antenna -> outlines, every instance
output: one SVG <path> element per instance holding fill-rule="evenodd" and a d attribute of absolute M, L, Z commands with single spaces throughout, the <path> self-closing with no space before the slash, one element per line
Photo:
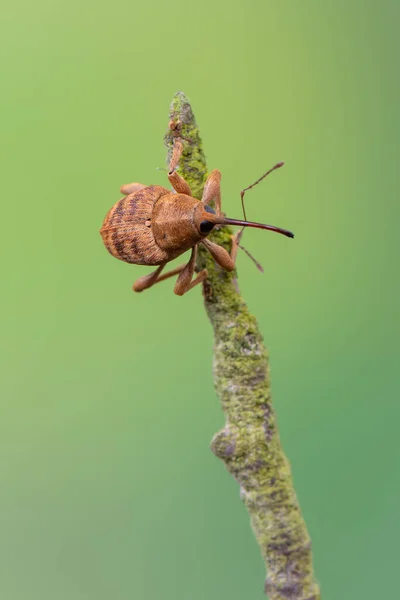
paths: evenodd
<path fill-rule="evenodd" d="M 213 214 L 207 213 L 207 220 L 213 223 L 218 224 L 223 224 L 239 226 L 246 227 L 250 227 L 273 231 L 280 234 L 290 238 L 294 238 L 294 235 L 291 231 L 271 225 L 241 220 L 232 219 L 227 217 L 219 216 Z"/>
<path fill-rule="evenodd" d="M 243 212 L 244 218 L 247 222 L 247 219 L 244 204 L 244 198 L 245 192 L 251 189 L 261 182 L 264 179 L 271 173 L 275 170 L 282 167 L 284 164 L 284 162 L 278 162 L 278 163 L 265 173 L 257 180 L 252 184 L 247 187 L 240 192 L 242 208 Z"/>

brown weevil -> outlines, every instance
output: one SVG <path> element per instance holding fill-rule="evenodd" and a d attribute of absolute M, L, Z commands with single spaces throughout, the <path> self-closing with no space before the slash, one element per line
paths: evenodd
<path fill-rule="evenodd" d="M 264 224 L 227 218 L 221 213 L 221 197 L 220 186 L 221 174 L 217 169 L 211 172 L 205 184 L 201 201 L 192 197 L 189 185 L 176 171 L 183 149 L 182 140 L 178 132 L 174 139 L 174 144 L 168 172 L 168 179 L 174 191 L 156 185 L 150 186 L 134 183 L 122 186 L 120 191 L 125 196 L 115 204 L 106 215 L 100 233 L 107 249 L 114 257 L 131 264 L 159 266 L 154 272 L 141 277 L 133 284 L 133 291 L 140 292 L 169 277 L 178 275 L 174 290 L 175 294 L 182 295 L 207 278 L 207 269 L 201 270 L 193 280 L 198 245 L 202 243 L 221 267 L 229 271 L 234 269 L 240 236 L 245 226 L 274 231 L 289 237 L 295 237 L 290 231 Z M 243 227 L 232 239 L 232 246 L 230 254 L 222 247 L 206 238 L 216 226 L 225 224 Z M 166 273 L 161 274 L 166 264 L 190 249 L 191 253 L 189 261 Z M 245 191 L 257 184 L 271 172 L 284 164 L 278 163 L 253 184 L 241 192 L 242 204 Z M 176 124 L 170 123 L 171 130 L 177 129 Z M 208 205 L 214 200 L 215 210 Z"/>

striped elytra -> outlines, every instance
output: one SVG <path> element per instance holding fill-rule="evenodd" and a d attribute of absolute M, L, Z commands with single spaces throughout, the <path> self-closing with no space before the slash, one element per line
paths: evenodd
<path fill-rule="evenodd" d="M 157 265 L 168 260 L 169 256 L 166 251 L 161 249 L 155 241 L 151 226 L 151 220 L 154 207 L 157 201 L 163 196 L 172 193 L 163 187 L 154 185 L 146 187 L 127 196 L 118 201 L 107 213 L 100 231 L 104 244 L 111 255 L 125 262 L 140 265 Z"/>

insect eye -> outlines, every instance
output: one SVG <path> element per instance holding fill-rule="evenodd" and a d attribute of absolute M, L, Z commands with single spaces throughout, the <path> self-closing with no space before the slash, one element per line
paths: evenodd
<path fill-rule="evenodd" d="M 214 223 L 210 222 L 210 221 L 205 220 L 200 223 L 200 232 L 203 233 L 210 233 L 214 227 Z"/>

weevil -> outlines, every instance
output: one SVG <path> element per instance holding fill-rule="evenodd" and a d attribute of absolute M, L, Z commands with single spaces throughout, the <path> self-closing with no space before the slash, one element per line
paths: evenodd
<path fill-rule="evenodd" d="M 155 271 L 139 278 L 133 285 L 134 292 L 140 292 L 167 278 L 178 275 L 174 290 L 175 294 L 182 295 L 203 281 L 207 276 L 207 269 L 202 269 L 193 280 L 198 246 L 201 243 L 210 253 L 219 266 L 229 271 L 234 270 L 236 257 L 241 234 L 245 227 L 253 227 L 277 232 L 291 238 L 295 237 L 292 232 L 275 226 L 243 220 L 232 219 L 224 216 L 221 209 L 220 170 L 213 170 L 207 178 L 201 200 L 192 197 L 191 190 L 187 182 L 176 172 L 183 149 L 183 140 L 180 136 L 180 124 L 170 121 L 170 128 L 174 135 L 173 149 L 168 170 L 168 179 L 174 191 L 155 185 L 148 186 L 138 183 L 125 184 L 119 189 L 124 196 L 108 212 L 103 222 L 100 233 L 107 250 L 118 259 L 131 264 L 157 266 Z M 234 225 L 242 228 L 232 239 L 231 253 L 210 240 L 208 236 L 217 225 Z M 191 255 L 189 261 L 161 275 L 166 264 L 191 249 Z M 242 204 L 245 192 L 256 185 L 275 169 L 281 167 L 284 163 L 277 163 L 273 168 L 241 192 Z M 209 205 L 214 202 L 215 209 Z"/>

